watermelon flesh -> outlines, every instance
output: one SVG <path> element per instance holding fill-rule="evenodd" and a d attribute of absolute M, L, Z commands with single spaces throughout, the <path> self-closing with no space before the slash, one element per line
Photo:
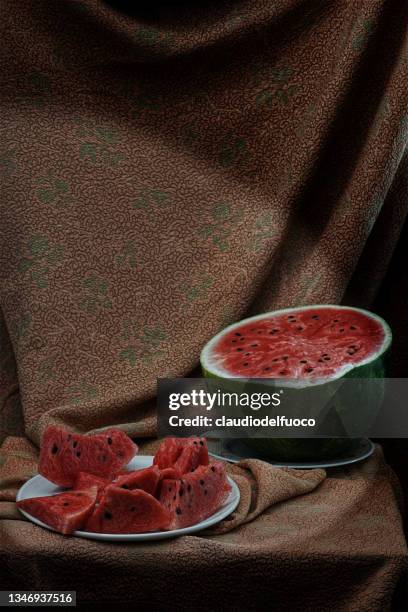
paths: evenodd
<path fill-rule="evenodd" d="M 87 531 L 103 533 L 142 533 L 154 531 L 167 530 L 170 524 L 171 518 L 170 514 L 155 497 L 140 489 L 134 490 L 127 490 L 113 484 L 106 488 L 104 496 L 85 525 Z"/>
<path fill-rule="evenodd" d="M 155 455 L 153 463 L 161 469 L 172 468 L 181 474 L 193 471 L 200 465 L 208 465 L 209 461 L 207 443 L 205 439 L 196 437 L 184 438 L 175 438 L 169 437 L 162 442 Z"/>
<path fill-rule="evenodd" d="M 99 501 L 102 496 L 105 489 L 111 482 L 110 480 L 100 477 L 89 474 L 85 472 L 80 472 L 77 477 L 73 486 L 73 490 L 88 490 L 97 487 L 97 501 Z"/>
<path fill-rule="evenodd" d="M 226 500 L 231 489 L 228 482 L 224 465 L 218 461 L 206 466 L 201 465 L 193 472 L 185 474 L 182 479 L 163 479 L 160 497 L 160 501 L 164 508 L 168 510 L 171 516 L 170 529 L 178 529 L 192 525 L 207 518 L 216 512 Z"/>
<path fill-rule="evenodd" d="M 155 495 L 158 484 L 161 478 L 161 473 L 158 467 L 155 464 L 154 466 L 130 472 L 119 476 L 115 481 L 115 486 L 131 490 L 140 489 L 145 491 L 151 495 Z"/>
<path fill-rule="evenodd" d="M 51 496 L 32 498 L 27 499 L 17 502 L 18 507 L 62 534 L 70 534 L 77 530 L 81 529 L 94 509 L 98 490 L 96 486 L 92 486 L 86 490 L 78 490 L 65 492 Z"/>
<path fill-rule="evenodd" d="M 106 478 L 111 479 L 131 460 L 138 450 L 137 445 L 121 430 L 109 430 L 105 432 L 91 435 L 85 435 L 69 433 L 58 427 L 49 426 L 44 433 L 41 446 L 39 466 L 39 473 L 49 480 L 60 486 L 67 487 L 73 486 L 80 471 Z"/>
<path fill-rule="evenodd" d="M 246 378 L 282 378 L 312 380 L 338 377 L 359 364 L 374 357 L 383 348 L 387 334 L 384 323 L 381 319 L 363 311 L 351 308 L 322 306 L 309 308 L 287 310 L 260 316 L 233 326 L 221 334 L 204 356 L 203 367 L 221 375 Z"/>

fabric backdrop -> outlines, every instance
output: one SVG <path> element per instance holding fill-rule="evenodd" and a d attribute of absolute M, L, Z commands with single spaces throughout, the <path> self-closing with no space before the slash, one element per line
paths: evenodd
<path fill-rule="evenodd" d="M 408 289 L 404 227 L 407 210 L 408 68 L 408 4 L 399 0 L 253 0 L 182 2 L 136 2 L 92 0 L 0 0 L 0 436 L 23 436 L 36 445 L 48 423 L 59 423 L 82 432 L 117 424 L 136 437 L 154 436 L 156 377 L 187 375 L 196 368 L 201 347 L 222 327 L 253 312 L 310 303 L 345 303 L 374 309 L 387 318 L 396 332 L 393 374 L 405 375 L 408 362 L 408 316 L 403 291 Z M 2 525 L 16 564 L 25 576 L 21 546 L 32 537 L 22 537 L 22 521 L 5 520 Z M 16 476 L 26 460 L 21 439 L 13 448 Z M 379 568 L 372 583 L 389 594 L 389 581 Z M 381 497 L 382 508 L 397 509 L 390 492 Z M 58 539 L 46 549 L 45 556 L 59 557 Z M 227 547 L 237 568 L 247 556 L 237 556 Z M 341 540 L 343 529 L 339 521 L 332 541 Z M 397 522 L 388 536 L 400 541 Z M 317 567 L 323 567 L 328 555 L 323 550 Z M 401 548 L 392 559 L 400 569 Z M 362 591 L 369 589 L 361 569 Z"/>

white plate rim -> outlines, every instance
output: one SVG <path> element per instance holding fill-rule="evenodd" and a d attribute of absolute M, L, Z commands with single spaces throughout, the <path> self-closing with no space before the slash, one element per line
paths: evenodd
<path fill-rule="evenodd" d="M 117 542 L 122 541 L 122 542 L 153 541 L 177 537 L 185 535 L 189 535 L 205 529 L 218 523 L 231 514 L 238 506 L 240 499 L 240 492 L 236 483 L 228 476 L 228 481 L 231 486 L 231 490 L 229 496 L 222 506 L 212 515 L 206 519 L 194 525 L 180 529 L 175 530 L 143 533 L 117 534 L 108 534 L 80 531 L 76 531 L 68 537 L 74 536 L 93 540 Z M 16 497 L 16 502 L 29 498 L 44 495 L 41 491 L 35 494 L 31 491 L 29 495 L 27 492 L 33 487 L 42 487 L 47 486 L 50 491 L 49 496 L 58 493 L 64 490 L 46 479 L 41 475 L 37 474 L 24 483 L 20 488 Z M 141 469 L 144 467 L 149 467 L 153 462 L 153 456 L 145 455 L 141 455 L 133 458 L 127 467 L 130 469 Z M 57 533 L 55 529 L 39 520 L 20 508 L 17 509 L 31 522 L 50 531 Z"/>

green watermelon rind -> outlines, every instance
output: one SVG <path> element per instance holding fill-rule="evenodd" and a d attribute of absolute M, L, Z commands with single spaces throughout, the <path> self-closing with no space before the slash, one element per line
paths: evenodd
<path fill-rule="evenodd" d="M 297 389 L 300 393 L 312 387 L 321 386 L 338 379 L 345 378 L 375 378 L 380 379 L 385 377 L 387 360 L 392 342 L 392 331 L 384 319 L 369 311 L 359 308 L 329 304 L 293 307 L 265 313 L 244 319 L 227 327 L 214 336 L 203 348 L 200 358 L 201 366 L 204 377 L 222 380 L 228 380 L 230 385 L 234 378 L 240 379 L 242 377 L 227 376 L 211 367 L 208 356 L 211 350 L 225 334 L 247 323 L 262 320 L 271 316 L 323 308 L 332 308 L 338 310 L 352 310 L 366 315 L 379 323 L 384 331 L 384 340 L 381 347 L 370 356 L 358 364 L 342 369 L 338 375 L 315 381 L 288 381 L 281 379 L 262 379 L 262 385 L 270 385 Z M 255 438 L 245 438 L 245 443 L 258 452 L 266 457 L 286 461 L 305 461 L 331 459 L 353 450 L 357 443 L 356 439 L 340 438 L 311 439 L 289 438 Z M 347 406 L 340 406 L 335 409 L 342 412 L 347 410 Z"/>

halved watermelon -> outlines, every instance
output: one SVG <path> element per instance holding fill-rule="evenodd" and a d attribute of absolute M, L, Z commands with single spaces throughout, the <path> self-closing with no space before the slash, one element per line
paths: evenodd
<path fill-rule="evenodd" d="M 39 470 L 40 474 L 56 484 L 66 487 L 72 487 L 80 471 L 111 479 L 123 468 L 138 451 L 138 447 L 123 431 L 112 429 L 101 433 L 90 435 L 82 435 L 68 432 L 55 426 L 51 426 L 46 429 L 43 436 L 40 453 Z"/>
<path fill-rule="evenodd" d="M 281 310 L 252 317 L 231 325 L 211 339 L 204 348 L 201 355 L 201 364 L 204 375 L 230 381 L 236 378 L 278 379 L 279 388 L 299 389 L 299 403 L 309 401 L 308 389 L 319 387 L 343 377 L 370 378 L 382 378 L 385 373 L 385 357 L 392 340 L 391 329 L 381 317 L 364 310 L 346 306 L 328 305 L 315 305 Z M 265 439 L 249 438 L 244 441 L 269 457 L 291 461 L 329 458 L 346 451 L 355 444 L 354 440 L 337 438 L 323 439 Z M 360 408 L 362 421 L 368 421 L 374 414 L 378 402 L 369 397 L 362 395 Z M 339 395 L 334 410 L 344 416 L 348 408 Z M 373 393 L 378 394 L 373 386 Z"/>
<path fill-rule="evenodd" d="M 157 499 L 145 491 L 138 489 L 133 491 L 124 489 L 113 484 L 107 488 L 99 506 L 95 508 L 94 512 L 85 525 L 85 530 L 94 532 L 107 533 L 142 533 L 169 529 L 171 516 L 169 512 L 160 503 Z"/>
<path fill-rule="evenodd" d="M 70 534 L 77 530 L 81 529 L 92 512 L 94 508 L 97 496 L 98 487 L 94 486 L 86 490 L 69 491 L 54 495 L 27 499 L 17 502 L 18 507 L 57 531 L 63 534 Z"/>
<path fill-rule="evenodd" d="M 170 437 L 163 440 L 154 457 L 154 464 L 161 469 L 170 468 L 174 468 L 181 474 L 195 470 L 200 465 L 208 465 L 209 461 L 207 443 L 205 439 L 196 437 L 184 438 L 174 438 Z"/>
<path fill-rule="evenodd" d="M 162 483 L 160 502 L 171 513 L 170 529 L 178 529 L 195 524 L 209 517 L 220 508 L 227 498 L 231 488 L 228 482 L 224 465 L 217 461 L 210 465 L 197 467 L 196 471 L 185 474 L 182 479 L 165 479 Z"/>
<path fill-rule="evenodd" d="M 159 469 L 155 464 L 151 467 L 141 469 L 120 475 L 114 482 L 115 486 L 131 490 L 141 489 L 154 496 L 156 492 L 159 481 L 161 477 L 161 473 Z"/>

